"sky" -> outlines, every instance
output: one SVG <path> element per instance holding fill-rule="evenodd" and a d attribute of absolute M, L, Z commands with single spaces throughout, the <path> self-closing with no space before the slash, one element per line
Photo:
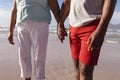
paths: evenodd
<path fill-rule="evenodd" d="M 9 26 L 10 16 L 10 12 L 12 7 L 13 1 L 14 0 L 0 0 L 0 26 L 3 26 L 8 27 Z M 114 24 L 120 24 L 120 0 L 117 0 L 117 2 L 116 6 L 115 11 L 111 20 L 111 23 Z M 52 19 L 51 24 L 52 26 L 56 26 L 56 23 L 54 17 L 53 19 L 53 15 L 52 14 Z M 58 0 L 59 4 L 61 5 L 63 0 Z M 69 24 L 68 23 L 67 19 L 65 24 Z"/>

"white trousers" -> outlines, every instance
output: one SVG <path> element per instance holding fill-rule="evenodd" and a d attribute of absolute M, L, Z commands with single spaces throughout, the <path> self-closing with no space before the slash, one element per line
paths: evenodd
<path fill-rule="evenodd" d="M 19 52 L 19 60 L 21 72 L 21 77 L 26 78 L 28 78 L 32 76 L 32 64 L 31 60 L 32 62 L 31 58 L 32 59 L 31 55 L 31 51 L 33 51 L 32 54 L 33 52 L 32 56 L 33 55 L 34 66 L 35 76 L 36 80 L 44 80 L 45 78 L 45 65 L 46 55 L 47 49 L 48 37 L 49 33 L 48 28 L 49 30 L 48 25 L 50 24 L 43 22 L 32 22 L 28 21 L 30 22 L 25 22 L 22 26 L 18 26 L 17 31 L 18 35 L 19 49 L 18 48 Z"/>

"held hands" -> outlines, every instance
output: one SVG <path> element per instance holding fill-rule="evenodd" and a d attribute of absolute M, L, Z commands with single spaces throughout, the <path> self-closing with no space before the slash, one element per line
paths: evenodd
<path fill-rule="evenodd" d="M 67 32 L 65 28 L 64 29 L 64 25 L 60 25 L 60 22 L 57 27 L 57 33 L 59 40 L 63 43 L 64 38 L 65 40 L 65 36 L 67 36 Z"/>
<path fill-rule="evenodd" d="M 90 51 L 94 49 L 100 49 L 104 40 L 104 34 L 99 33 L 101 32 L 95 31 L 89 36 L 89 37 L 87 41 L 87 44 L 89 44 L 88 51 Z"/>
<path fill-rule="evenodd" d="M 8 36 L 8 40 L 10 44 L 14 45 L 13 37 L 13 33 L 11 31 Z"/>

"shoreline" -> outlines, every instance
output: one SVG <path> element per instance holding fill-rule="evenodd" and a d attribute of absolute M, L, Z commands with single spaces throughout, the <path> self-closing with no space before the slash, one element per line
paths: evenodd
<path fill-rule="evenodd" d="M 106 35 L 104 41 L 104 42 L 118 44 L 116 43 L 120 43 L 120 36 L 113 36 L 115 35 L 111 36 Z M 0 34 L 0 36 L 1 38 L 8 37 L 8 34 Z M 57 37 L 57 34 L 52 32 L 53 33 L 49 33 L 49 36 L 53 36 Z M 16 37 L 16 35 L 13 36 Z M 68 38 L 68 37 L 67 36 L 67 38 Z"/>

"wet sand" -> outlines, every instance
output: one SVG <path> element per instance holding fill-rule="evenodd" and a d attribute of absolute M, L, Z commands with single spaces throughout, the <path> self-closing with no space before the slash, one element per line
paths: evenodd
<path fill-rule="evenodd" d="M 47 54 L 46 65 L 46 79 L 49 80 L 74 80 L 74 74 L 73 63 L 71 57 L 69 46 L 68 38 L 67 38 L 62 45 L 60 42 L 59 40 L 58 42 L 57 36 L 53 35 L 50 35 L 49 38 Z M 99 59 L 98 65 L 95 67 L 94 74 L 94 80 L 119 80 L 120 76 L 120 43 L 118 43 L 104 42 L 104 46 L 103 44 L 101 52 Z M 7 40 L 7 36 L 1 36 L 0 34 L 0 80 L 24 80 L 20 78 L 20 73 L 18 61 L 18 56 L 17 47 L 18 45 L 16 37 L 15 38 L 15 45 L 13 46 L 9 44 Z M 34 79 L 35 78 L 31 79 L 34 80 Z"/>

